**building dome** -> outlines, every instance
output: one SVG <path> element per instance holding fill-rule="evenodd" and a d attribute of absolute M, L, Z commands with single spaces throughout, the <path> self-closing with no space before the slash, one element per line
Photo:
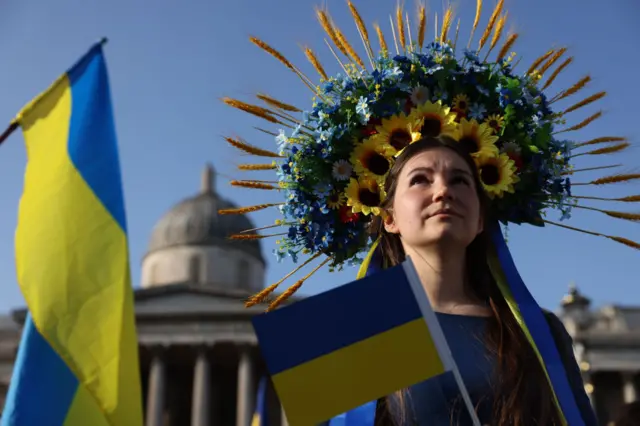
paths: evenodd
<path fill-rule="evenodd" d="M 192 245 L 214 245 L 242 250 L 248 254 L 260 260 L 264 261 L 259 240 L 247 241 L 233 241 L 228 239 L 229 235 L 247 230 L 255 227 L 248 217 L 244 215 L 219 215 L 218 210 L 238 207 L 231 202 L 220 197 L 214 190 L 214 171 L 210 165 L 205 168 L 202 179 L 202 188 L 200 193 L 177 204 L 162 217 L 154 228 L 149 242 L 148 253 L 177 246 Z"/>
<path fill-rule="evenodd" d="M 241 215 L 220 215 L 217 210 L 237 207 L 231 202 L 224 199 L 215 192 L 215 173 L 212 166 L 208 164 L 203 173 L 200 193 L 177 204 L 162 217 L 153 229 L 146 256 L 143 261 L 143 273 L 142 286 L 146 287 L 179 282 L 200 282 L 204 284 L 220 285 L 226 274 L 223 268 L 251 268 L 251 265 L 262 265 L 259 269 L 264 270 L 265 262 L 259 240 L 241 241 L 228 240 L 229 235 L 241 232 L 255 227 L 248 217 Z M 261 279 L 250 283 L 235 282 L 232 286 L 252 290 Z M 240 279 L 252 280 L 244 271 Z"/>

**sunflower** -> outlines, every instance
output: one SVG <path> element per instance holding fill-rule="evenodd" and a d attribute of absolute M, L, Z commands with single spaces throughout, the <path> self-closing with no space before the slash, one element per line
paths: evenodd
<path fill-rule="evenodd" d="M 385 178 L 391 167 L 392 148 L 386 144 L 376 135 L 357 144 L 351 155 L 351 163 L 358 175 L 381 180 Z"/>
<path fill-rule="evenodd" d="M 347 205 L 352 207 L 352 213 L 362 213 L 366 215 L 372 214 L 378 216 L 383 216 L 384 212 L 380 207 L 386 196 L 384 189 L 376 180 L 361 177 L 359 180 L 352 178 L 345 192 L 347 197 Z"/>
<path fill-rule="evenodd" d="M 454 97 L 452 105 L 452 109 L 460 113 L 465 113 L 469 110 L 470 101 L 467 95 L 465 94 L 459 94 Z"/>
<path fill-rule="evenodd" d="M 326 200 L 327 206 L 332 209 L 337 209 L 343 206 L 345 201 L 345 194 L 337 191 L 332 191 L 329 195 Z"/>
<path fill-rule="evenodd" d="M 505 192 L 514 193 L 514 185 L 520 180 L 516 174 L 516 167 L 514 162 L 507 154 L 501 154 L 497 156 L 485 155 L 476 157 L 475 160 L 479 173 L 479 177 L 486 192 L 490 198 L 498 197 L 501 198 Z"/>
<path fill-rule="evenodd" d="M 456 124 L 455 122 L 456 114 L 452 113 L 449 107 L 442 105 L 441 101 L 434 103 L 429 101 L 413 109 L 410 115 L 412 120 L 421 122 L 421 125 L 418 129 L 423 137 L 437 137 L 441 135 L 446 135 L 452 137 L 456 137 Z"/>
<path fill-rule="evenodd" d="M 462 119 L 458 128 L 458 142 L 473 156 L 485 155 L 494 156 L 498 155 L 498 150 L 495 143 L 499 138 L 492 135 L 492 131 L 487 124 L 480 124 L 474 119 L 470 120 Z"/>
<path fill-rule="evenodd" d="M 497 114 L 493 114 L 489 116 L 488 116 L 486 120 L 485 119 L 484 124 L 486 124 L 492 129 L 495 134 L 498 134 L 501 130 L 504 125 L 504 118 L 501 116 Z"/>
<path fill-rule="evenodd" d="M 390 155 L 396 155 L 410 144 L 420 139 L 421 136 L 418 130 L 420 126 L 420 119 L 401 113 L 382 120 L 380 125 L 376 127 L 377 133 L 374 137 L 391 148 Z"/>

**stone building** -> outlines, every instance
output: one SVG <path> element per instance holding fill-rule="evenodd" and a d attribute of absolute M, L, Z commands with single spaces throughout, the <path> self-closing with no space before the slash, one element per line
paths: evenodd
<path fill-rule="evenodd" d="M 258 241 L 235 243 L 225 238 L 230 234 L 255 227 L 246 216 L 218 216 L 218 209 L 235 207 L 215 192 L 215 177 L 212 167 L 207 167 L 203 172 L 200 192 L 176 205 L 162 217 L 153 230 L 147 254 L 143 258 L 141 284 L 135 292 L 135 307 L 139 342 L 140 362 L 147 426 L 179 426 L 194 425 L 249 426 L 254 409 L 258 380 L 267 373 L 260 357 L 250 320 L 260 309 L 245 309 L 242 302 L 248 294 L 263 288 L 266 263 Z M 575 341 L 575 352 L 583 373 L 586 386 L 602 424 L 606 424 L 624 402 L 638 399 L 640 364 L 640 307 L 607 306 L 594 310 L 587 299 L 573 286 L 562 302 L 559 314 Z M 8 387 L 26 310 L 19 309 L 6 316 L 0 316 L 0 409 Z M 267 396 L 269 421 L 272 426 L 286 423 L 274 390 L 269 388 Z"/>
<path fill-rule="evenodd" d="M 640 394 L 640 307 L 629 307 L 610 305 L 593 310 L 589 299 L 580 293 L 575 285 L 571 285 L 569 293 L 562 299 L 560 317 L 574 341 L 574 352 L 581 369 L 585 387 L 602 425 L 614 419 L 623 404 L 638 401 Z"/>

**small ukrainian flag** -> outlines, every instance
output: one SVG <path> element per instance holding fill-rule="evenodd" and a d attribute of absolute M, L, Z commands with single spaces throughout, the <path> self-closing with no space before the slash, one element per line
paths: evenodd
<path fill-rule="evenodd" d="M 451 370 L 459 378 L 454 362 L 434 313 L 422 288 L 411 260 L 402 264 L 277 310 L 254 317 L 253 324 L 272 380 L 291 426 L 314 426 L 343 413 L 379 398 Z"/>
<path fill-rule="evenodd" d="M 267 408 L 266 400 L 267 382 L 267 378 L 263 377 L 260 381 L 258 388 L 257 396 L 256 401 L 256 409 L 254 414 L 252 420 L 251 426 L 268 426 Z"/>

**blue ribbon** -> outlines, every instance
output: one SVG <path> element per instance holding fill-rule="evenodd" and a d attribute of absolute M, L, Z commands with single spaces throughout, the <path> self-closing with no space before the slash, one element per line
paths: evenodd
<path fill-rule="evenodd" d="M 333 418 L 327 423 L 327 426 L 373 426 L 375 419 L 375 414 L 377 405 L 377 401 L 372 401 Z"/>
<path fill-rule="evenodd" d="M 496 224 L 491 233 L 491 238 L 502 270 L 517 306 L 546 367 L 552 385 L 567 423 L 571 426 L 585 426 L 568 380 L 565 369 L 548 324 L 543 312 L 526 287 L 517 269 L 503 237 L 500 227 Z"/>

